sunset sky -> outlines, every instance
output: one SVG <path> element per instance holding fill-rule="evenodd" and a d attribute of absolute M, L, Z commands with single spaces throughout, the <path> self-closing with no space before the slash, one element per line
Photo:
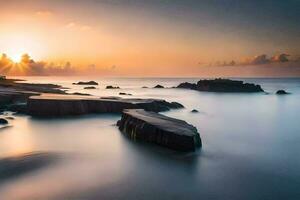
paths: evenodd
<path fill-rule="evenodd" d="M 0 53 L 5 53 L 7 57 L 0 59 L 0 67 L 3 73 L 22 75 L 65 74 L 95 74 L 113 76 L 238 76 L 300 76 L 300 27 L 299 23 L 300 13 L 300 0 L 294 0 L 192 0 L 63 0 L 31 0 L 15 0 L 1 1 L 0 12 Z M 29 54 L 28 60 L 20 59 L 23 54 Z"/>

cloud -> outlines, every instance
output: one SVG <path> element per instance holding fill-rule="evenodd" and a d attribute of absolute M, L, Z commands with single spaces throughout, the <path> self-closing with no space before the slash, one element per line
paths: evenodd
<path fill-rule="evenodd" d="M 71 22 L 67 24 L 66 23 L 66 28 L 71 28 L 76 26 L 76 23 L 72 22 Z"/>
<path fill-rule="evenodd" d="M 92 27 L 88 25 L 78 23 L 72 22 L 70 22 L 66 24 L 65 27 L 69 29 L 77 29 L 81 31 L 88 31 L 92 29 Z"/>
<path fill-rule="evenodd" d="M 49 63 L 44 61 L 36 61 L 27 54 L 22 55 L 20 62 L 14 63 L 6 54 L 2 54 L 2 58 L 0 55 L 0 75 L 26 76 L 45 76 L 54 75 L 58 76 L 77 75 L 112 75 L 116 73 L 117 67 L 116 65 L 98 67 L 94 64 L 89 64 L 91 65 L 77 67 L 72 65 L 72 63 L 68 61 L 60 64 L 56 64 L 52 62 Z"/>
<path fill-rule="evenodd" d="M 290 60 L 288 58 L 290 55 L 284 53 L 282 54 L 276 55 L 271 58 L 271 61 L 274 62 L 287 62 Z"/>
<path fill-rule="evenodd" d="M 76 71 L 74 66 L 72 66 L 70 62 L 67 62 L 61 65 L 56 65 L 53 63 L 48 64 L 47 62 L 41 61 L 36 62 L 27 54 L 23 55 L 20 62 L 18 63 L 14 63 L 6 54 L 2 54 L 2 56 L 0 60 L 0 73 L 4 75 L 57 75 L 71 75 L 76 74 Z"/>
<path fill-rule="evenodd" d="M 256 56 L 251 60 L 250 61 L 248 64 L 254 65 L 265 64 L 270 62 L 270 59 L 267 58 L 267 55 L 263 54 L 264 55 L 260 55 Z"/>
<path fill-rule="evenodd" d="M 46 10 L 39 10 L 41 11 L 37 11 L 35 14 L 40 17 L 51 17 L 54 13 L 52 11 Z"/>
<path fill-rule="evenodd" d="M 257 65 L 272 65 L 276 63 L 298 62 L 300 61 L 300 58 L 292 60 L 291 60 L 287 58 L 291 55 L 284 53 L 280 53 L 282 54 L 278 54 L 271 57 L 270 58 L 265 54 L 258 55 L 253 57 L 244 59 L 240 61 L 235 61 L 233 60 L 229 62 L 223 61 L 224 62 L 217 61 L 209 64 L 208 66 L 238 66 Z"/>

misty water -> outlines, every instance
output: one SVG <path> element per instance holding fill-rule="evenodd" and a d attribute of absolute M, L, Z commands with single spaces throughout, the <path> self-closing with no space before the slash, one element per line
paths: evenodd
<path fill-rule="evenodd" d="M 182 89 L 152 89 L 157 83 L 169 87 L 175 86 L 184 81 L 195 82 L 199 79 L 190 79 L 171 78 L 167 79 L 109 79 L 70 77 L 25 77 L 29 82 L 42 83 L 56 83 L 69 88 L 68 92 L 82 92 L 100 96 L 118 96 L 119 92 L 124 92 L 134 94 L 126 97 L 149 98 L 159 98 L 182 103 L 186 107 L 183 109 L 168 111 L 163 114 L 184 120 L 197 127 L 202 139 L 203 145 L 202 149 L 192 153 L 181 153 L 153 145 L 131 141 L 120 133 L 115 124 L 121 115 L 104 114 L 80 116 L 56 119 L 39 119 L 24 115 L 14 115 L 15 119 L 10 121 L 11 127 L 0 129 L 0 154 L 1 158 L 32 152 L 44 152 L 58 155 L 57 161 L 53 163 L 21 175 L 0 182 L 0 199 L 150 199 L 262 199 L 266 200 L 283 199 L 300 199 L 300 100 L 300 79 L 244 79 L 248 82 L 260 84 L 269 94 L 229 94 L 202 92 Z M 96 90 L 84 90 L 82 86 L 71 84 L 80 80 L 94 80 L 100 83 Z M 285 89 L 293 94 L 280 96 L 273 94 L 279 89 Z M 120 86 L 121 90 L 108 90 L 104 89 L 106 85 Z M 191 109 L 197 109 L 200 113 L 191 113 Z M 148 89 L 142 89 L 141 86 L 148 86 Z"/>

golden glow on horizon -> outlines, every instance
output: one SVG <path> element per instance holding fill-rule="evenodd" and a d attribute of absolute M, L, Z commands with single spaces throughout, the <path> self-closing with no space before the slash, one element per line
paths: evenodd
<path fill-rule="evenodd" d="M 39 59 L 40 55 L 43 50 L 43 49 L 34 36 L 27 33 L 16 30 L 15 33 L 8 33 L 2 34 L 2 38 L 1 47 L 3 50 L 0 52 L 5 54 L 15 63 L 20 62 L 21 60 L 22 55 L 27 54 L 28 54 L 34 59 Z"/>

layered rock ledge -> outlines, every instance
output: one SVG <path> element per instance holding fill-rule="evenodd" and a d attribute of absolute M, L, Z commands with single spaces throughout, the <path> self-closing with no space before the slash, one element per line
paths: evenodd
<path fill-rule="evenodd" d="M 181 151 L 195 151 L 197 147 L 201 147 L 202 145 L 200 136 L 195 127 L 182 120 L 172 118 L 153 112 L 146 111 L 141 109 L 130 109 L 128 110 L 124 110 L 122 116 L 121 120 L 119 120 L 117 124 L 122 132 L 127 136 L 132 139 L 156 144 L 176 150 Z"/>
<path fill-rule="evenodd" d="M 219 92 L 240 93 L 249 93 L 260 92 L 264 92 L 260 85 L 256 85 L 251 83 L 245 83 L 242 81 L 226 79 L 216 79 L 212 80 L 201 80 L 196 83 L 196 84 L 186 82 L 178 85 L 177 88 L 182 88 L 195 90 L 199 91 L 214 92 Z"/>
<path fill-rule="evenodd" d="M 65 95 L 48 94 L 44 94 L 39 96 L 32 96 L 28 99 L 27 104 L 27 110 L 28 114 L 35 116 L 55 116 L 78 115 L 94 113 L 121 113 L 125 109 L 144 109 L 148 111 L 152 111 L 156 112 L 165 111 L 176 108 L 180 108 L 184 107 L 179 103 L 175 102 L 168 102 L 164 100 L 156 99 L 139 99 L 133 98 L 125 99 L 117 97 L 109 97 L 103 98 L 91 96 Z"/>

